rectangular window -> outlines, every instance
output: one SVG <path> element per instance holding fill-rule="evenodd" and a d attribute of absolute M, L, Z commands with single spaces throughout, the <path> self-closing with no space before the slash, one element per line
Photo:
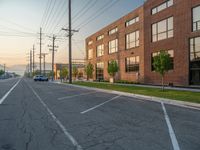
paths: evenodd
<path fill-rule="evenodd" d="M 102 62 L 98 62 L 96 65 L 96 79 L 99 80 L 103 80 L 104 78 L 104 63 Z"/>
<path fill-rule="evenodd" d="M 195 31 L 200 30 L 200 6 L 196 7 L 192 9 L 193 13 L 193 31 Z"/>
<path fill-rule="evenodd" d="M 109 41 L 109 54 L 114 53 L 118 51 L 118 39 L 114 39 L 116 40 Z"/>
<path fill-rule="evenodd" d="M 101 35 L 97 37 L 97 41 L 103 39 L 104 37 L 104 35 Z"/>
<path fill-rule="evenodd" d="M 197 38 L 191 38 L 190 41 L 190 61 L 200 61 L 200 37 L 195 37 Z"/>
<path fill-rule="evenodd" d="M 139 70 L 139 56 L 134 56 L 136 57 L 131 57 L 125 58 L 125 66 L 126 72 L 138 72 Z"/>
<path fill-rule="evenodd" d="M 116 28 L 113 29 L 108 32 L 109 35 L 116 33 L 118 30 L 117 26 Z"/>
<path fill-rule="evenodd" d="M 171 59 L 170 64 L 170 70 L 173 70 L 174 68 L 174 51 L 172 50 L 168 50 L 166 51 L 170 56 L 170 61 Z M 159 55 L 160 52 L 154 52 L 153 54 L 152 52 L 152 57 L 151 62 L 152 66 L 151 64 L 152 68 L 151 70 L 154 71 L 155 69 L 153 65 L 154 61 L 154 59 L 153 58 L 158 55 Z"/>
<path fill-rule="evenodd" d="M 91 45 L 93 42 L 94 41 L 90 41 L 89 40 L 88 45 Z"/>
<path fill-rule="evenodd" d="M 139 17 L 136 17 L 126 22 L 126 27 L 127 27 L 137 22 L 139 22 Z"/>
<path fill-rule="evenodd" d="M 173 0 L 167 0 L 167 1 L 163 3 L 158 6 L 153 8 L 151 12 L 152 14 L 153 15 L 167 8 L 172 6 L 173 4 Z"/>
<path fill-rule="evenodd" d="M 97 48 L 97 57 L 103 56 L 104 54 L 104 44 L 100 44 L 102 45 L 98 45 Z"/>
<path fill-rule="evenodd" d="M 170 17 L 170 18 L 163 20 L 159 22 L 153 24 L 152 27 L 152 42 L 154 42 L 162 40 L 173 37 L 174 36 L 173 33 L 173 17 Z"/>
<path fill-rule="evenodd" d="M 92 59 L 93 57 L 93 49 L 89 49 L 88 52 L 88 59 Z"/>
<path fill-rule="evenodd" d="M 126 35 L 126 49 L 134 48 L 139 46 L 139 30 L 136 31 L 131 33 L 130 33 Z"/>
<path fill-rule="evenodd" d="M 196 38 L 191 38 L 190 41 L 190 84 L 199 85 L 200 85 L 200 37 L 194 37 Z"/>

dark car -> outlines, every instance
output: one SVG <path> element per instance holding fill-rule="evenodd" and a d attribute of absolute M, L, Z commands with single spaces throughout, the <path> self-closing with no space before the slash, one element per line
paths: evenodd
<path fill-rule="evenodd" d="M 48 81 L 48 78 L 42 75 L 37 75 L 36 76 L 35 75 L 33 79 L 35 80 L 33 81 Z"/>

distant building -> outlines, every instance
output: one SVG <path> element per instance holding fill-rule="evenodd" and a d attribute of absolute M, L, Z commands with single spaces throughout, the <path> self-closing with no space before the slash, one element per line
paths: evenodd
<path fill-rule="evenodd" d="M 67 68 L 69 71 L 69 65 L 67 64 L 63 64 L 58 63 L 54 64 L 54 76 L 55 74 L 54 78 L 56 79 L 60 79 L 60 73 L 63 68 Z M 84 70 L 85 68 L 85 64 L 82 62 L 77 63 L 79 62 L 75 63 L 73 63 L 73 67 L 75 65 L 77 67 L 79 75 L 78 74 L 78 78 L 86 78 Z"/>
<path fill-rule="evenodd" d="M 160 84 L 161 80 L 159 74 L 155 72 L 152 65 L 154 56 L 158 54 L 161 50 L 165 50 L 170 54 L 172 67 L 165 77 L 165 84 L 171 84 L 181 86 L 196 85 L 200 85 L 200 0 L 146 0 L 143 5 L 116 21 L 90 36 L 86 40 L 86 53 L 87 63 L 90 62 L 94 65 L 95 70 L 94 75 L 94 80 L 109 80 L 109 75 L 107 71 L 108 63 L 112 60 L 116 60 L 119 66 L 119 71 L 116 77 L 119 80 L 138 81 L 147 84 Z"/>

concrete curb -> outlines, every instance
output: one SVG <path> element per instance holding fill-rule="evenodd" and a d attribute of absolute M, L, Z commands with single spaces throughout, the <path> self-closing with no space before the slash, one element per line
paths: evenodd
<path fill-rule="evenodd" d="M 193 109 L 198 110 L 200 111 L 200 104 L 199 104 L 188 102 L 181 101 L 169 99 L 156 97 L 151 96 L 147 96 L 138 94 L 122 92 L 119 91 L 109 90 L 102 89 L 90 87 L 78 85 L 69 84 L 61 83 L 55 83 L 54 81 L 54 84 L 62 84 L 62 85 L 75 87 L 91 90 L 93 90 L 97 91 L 111 94 L 115 94 L 124 96 L 129 97 L 136 98 L 149 101 L 161 103 L 172 105 L 185 108 Z"/>

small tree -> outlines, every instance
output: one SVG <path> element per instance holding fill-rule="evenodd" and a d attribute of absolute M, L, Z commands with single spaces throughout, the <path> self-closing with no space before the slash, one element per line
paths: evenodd
<path fill-rule="evenodd" d="M 54 73 L 55 72 L 51 71 L 47 74 L 48 78 L 51 78 L 53 81 L 54 77 Z"/>
<path fill-rule="evenodd" d="M 153 67 L 154 67 L 156 72 L 157 72 L 161 75 L 162 85 L 162 89 L 164 92 L 164 79 L 165 73 L 169 71 L 171 67 L 171 63 L 170 56 L 167 52 L 163 51 L 161 51 L 159 55 L 153 57 Z"/>
<path fill-rule="evenodd" d="M 113 79 L 114 80 L 114 78 L 119 69 L 118 65 L 116 61 L 112 60 L 109 64 L 108 66 L 108 70 L 107 70 L 109 74 Z M 113 82 L 114 82 L 115 81 L 113 81 Z"/>
<path fill-rule="evenodd" d="M 87 76 L 87 81 L 88 79 L 93 77 L 93 73 L 94 69 L 93 65 L 89 62 L 85 68 L 85 72 Z"/>
<path fill-rule="evenodd" d="M 60 74 L 60 78 L 62 82 L 62 78 L 63 79 L 67 78 L 68 74 L 68 69 L 64 67 L 64 68 L 61 69 Z"/>
<path fill-rule="evenodd" d="M 78 74 L 78 70 L 77 66 L 74 65 L 72 69 L 72 73 L 75 78 L 76 78 Z"/>
<path fill-rule="evenodd" d="M 2 70 L 0 70 L 0 76 L 4 74 L 4 71 Z"/>

